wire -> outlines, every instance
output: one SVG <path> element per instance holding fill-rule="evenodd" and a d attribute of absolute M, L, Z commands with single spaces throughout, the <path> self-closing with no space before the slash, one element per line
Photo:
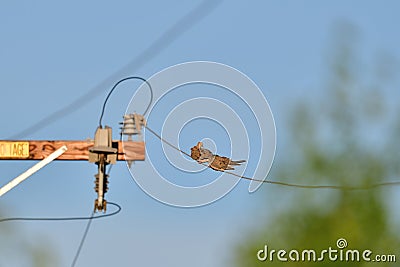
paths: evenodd
<path fill-rule="evenodd" d="M 146 125 L 144 127 L 148 130 L 154 135 L 158 138 L 163 142 L 165 143 L 174 149 L 184 154 L 189 157 L 191 157 L 191 155 L 187 153 L 184 151 L 183 151 L 169 142 L 163 138 L 158 134 Z"/>
<path fill-rule="evenodd" d="M 71 267 L 73 267 L 75 266 L 78 259 L 84 243 L 86 239 L 88 233 L 92 222 L 93 221 L 93 217 L 95 212 L 93 211 L 92 210 L 91 217 L 90 219 L 89 219 L 87 224 L 83 235 L 81 239 L 80 243 L 76 252 L 74 258 L 72 262 Z"/>
<path fill-rule="evenodd" d="M 103 104 L 101 113 L 99 121 L 99 125 L 101 129 L 102 125 L 102 119 L 104 115 L 106 105 L 109 98 L 118 85 L 123 82 L 127 80 L 137 79 L 142 81 L 146 83 L 150 89 L 150 100 L 148 105 L 143 114 L 144 115 L 146 114 L 150 107 L 152 102 L 153 102 L 153 90 L 149 82 L 145 79 L 141 77 L 135 76 L 130 76 L 132 77 L 127 77 L 120 80 L 114 85 L 108 94 Z"/>
<path fill-rule="evenodd" d="M 289 183 L 277 181 L 263 180 L 248 177 L 244 176 L 225 170 L 221 171 L 234 176 L 238 177 L 242 179 L 264 183 L 291 187 L 309 189 L 323 189 L 346 190 L 365 190 L 370 189 L 387 186 L 396 186 L 400 185 L 400 181 L 386 182 L 374 184 L 363 186 L 346 186 L 324 185 L 305 185 Z M 147 126 L 143 126 L 163 142 L 178 151 L 187 156 L 191 158 L 191 155 L 180 149 L 163 138 L 158 134 L 146 125 Z M 205 166 L 211 168 L 207 163 L 198 163 Z"/>
<path fill-rule="evenodd" d="M 122 207 L 116 203 L 110 202 L 107 203 L 110 205 L 114 206 L 118 209 L 117 210 L 111 213 L 107 214 L 103 214 L 94 216 L 84 217 L 22 217 L 6 218 L 0 219 L 0 223 L 4 222 L 15 221 L 74 221 L 83 220 L 98 219 L 113 216 L 119 214 L 122 209 Z"/>
<path fill-rule="evenodd" d="M 93 100 L 99 95 L 98 92 L 110 87 L 115 80 L 120 79 L 121 76 L 124 76 L 137 70 L 159 54 L 164 50 L 179 37 L 203 19 L 223 1 L 221 0 L 205 0 L 182 17 L 179 19 L 153 42 L 142 52 L 132 60 L 113 74 L 109 76 L 91 89 L 86 93 L 73 101 L 69 104 L 63 107 L 17 133 L 7 138 L 9 140 L 22 138 L 48 126 L 72 113 L 77 111 Z"/>
<path fill-rule="evenodd" d="M 72 262 L 71 267 L 74 267 L 79 257 L 80 253 L 82 249 L 88 233 L 92 222 L 94 219 L 98 219 L 113 216 L 119 214 L 122 209 L 122 207 L 116 203 L 110 202 L 107 204 L 117 207 L 117 210 L 111 213 L 94 216 L 95 212 L 93 210 L 90 217 L 60 217 L 62 218 L 54 217 L 22 217 L 8 218 L 0 219 L 0 223 L 4 222 L 15 221 L 67 221 L 84 220 L 88 220 L 84 233 L 82 237 L 79 245 Z"/>
<path fill-rule="evenodd" d="M 261 180 L 247 177 L 239 175 L 235 173 L 228 171 L 224 171 L 224 172 L 237 177 L 247 180 L 278 185 L 285 186 L 300 188 L 309 189 L 326 189 L 347 190 L 364 190 L 376 188 L 386 186 L 391 186 L 400 185 L 400 181 L 388 182 L 374 184 L 363 186 L 345 186 L 323 185 L 305 185 L 295 184 L 283 182 L 266 180 Z"/>
<path fill-rule="evenodd" d="M 91 226 L 95 212 L 94 209 L 91 214 L 90 218 L 88 221 L 82 237 L 80 243 L 76 252 L 74 258 L 72 262 L 71 267 L 73 267 L 75 266 L 80 254 L 83 247 L 84 243 L 86 239 Z M 113 165 L 110 165 L 110 167 L 108 170 L 107 175 L 110 175 L 111 170 Z M 116 205 L 115 203 L 109 202 L 107 204 Z M 121 141 L 122 139 L 122 135 L 121 133 L 120 140 Z M 119 205 L 120 210 L 118 212 L 122 209 L 121 208 Z"/>

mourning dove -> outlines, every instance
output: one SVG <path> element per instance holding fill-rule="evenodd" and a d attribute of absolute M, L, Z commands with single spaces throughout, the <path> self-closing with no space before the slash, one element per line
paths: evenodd
<path fill-rule="evenodd" d="M 208 163 L 209 167 L 210 167 L 215 170 L 220 171 L 230 170 L 234 170 L 233 166 L 237 166 L 246 161 L 242 160 L 234 161 L 226 157 L 223 157 L 218 155 L 214 155 L 210 150 L 203 148 L 203 143 L 198 141 L 197 145 L 191 148 L 191 157 L 199 163 Z"/>

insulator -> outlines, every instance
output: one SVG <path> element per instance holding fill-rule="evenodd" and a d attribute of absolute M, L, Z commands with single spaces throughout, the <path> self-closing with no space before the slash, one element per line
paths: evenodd
<path fill-rule="evenodd" d="M 132 137 L 132 135 L 138 134 L 138 132 L 136 128 L 134 118 L 134 114 L 126 114 L 128 115 L 124 115 L 123 118 L 124 121 L 121 123 L 119 124 L 122 124 L 121 130 L 121 134 L 126 135 L 127 135 L 130 140 Z"/>
<path fill-rule="evenodd" d="M 104 177 L 103 186 L 103 193 L 105 194 L 108 190 L 109 189 L 108 186 L 109 182 L 108 179 L 109 175 L 105 175 Z M 94 184 L 95 182 L 95 186 L 94 189 L 97 194 L 99 191 L 100 182 L 99 181 L 99 174 L 95 174 L 97 175 L 94 175 L 96 179 L 95 178 Z"/>
<path fill-rule="evenodd" d="M 143 125 L 145 125 L 145 120 L 143 116 L 135 113 L 136 114 L 127 114 L 123 116 L 123 120 L 125 120 L 120 124 L 122 125 L 121 130 L 121 134 L 126 135 L 128 136 L 128 140 L 132 138 L 132 134 L 133 135 L 141 134 L 141 130 Z"/>
<path fill-rule="evenodd" d="M 107 176 L 106 174 L 105 178 L 104 182 L 105 180 L 104 185 L 104 193 L 106 193 L 107 192 L 109 188 L 108 187 L 109 182 L 108 179 L 108 174 Z"/>

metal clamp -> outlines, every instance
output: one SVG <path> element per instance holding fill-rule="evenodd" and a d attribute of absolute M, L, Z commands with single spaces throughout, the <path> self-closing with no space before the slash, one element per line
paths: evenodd
<path fill-rule="evenodd" d="M 101 126 L 96 129 L 94 140 L 94 146 L 91 148 L 89 148 L 89 162 L 94 163 L 98 166 L 98 172 L 95 176 L 95 188 L 94 188 L 97 193 L 97 198 L 95 201 L 95 211 L 106 211 L 106 201 L 104 196 L 108 189 L 108 176 L 106 173 L 106 165 L 111 164 L 116 164 L 118 148 L 113 147 L 112 138 L 112 131 L 111 127 L 106 126 L 103 129 Z"/>

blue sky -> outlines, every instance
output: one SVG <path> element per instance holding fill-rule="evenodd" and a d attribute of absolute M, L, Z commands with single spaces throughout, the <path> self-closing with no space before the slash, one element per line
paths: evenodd
<path fill-rule="evenodd" d="M 398 1 L 314 1 L 224 1 L 205 18 L 178 38 L 159 54 L 128 74 L 148 77 L 171 65 L 194 60 L 209 60 L 227 64 L 245 73 L 260 87 L 268 101 L 274 114 L 278 133 L 277 162 L 290 156 L 290 151 L 282 149 L 286 144 L 285 124 L 292 103 L 302 98 L 314 98 L 326 94 L 319 87 L 327 78 L 337 24 L 350 23 L 357 28 L 357 51 L 363 67 L 362 73 L 370 73 L 377 57 L 387 54 L 398 72 L 400 59 L 399 6 Z M 79 97 L 121 68 L 142 52 L 161 34 L 181 17 L 196 6 L 201 1 L 144 1 L 140 2 L 72 1 L 61 3 L 50 1 L 13 1 L 0 4 L 0 27 L 1 45 L 0 54 L 1 122 L 0 137 L 5 139 Z M 262 219 L 256 214 L 259 209 L 280 209 L 280 203 L 272 198 L 277 187 L 266 187 L 252 195 L 247 192 L 248 182 L 243 181 L 223 199 L 205 207 L 190 209 L 175 208 L 159 203 L 141 191 L 130 176 L 125 164 L 119 163 L 113 168 L 107 199 L 122 204 L 123 212 L 118 216 L 94 222 L 77 266 L 132 266 L 229 266 L 233 245 L 246 234 L 246 228 L 256 224 Z M 5 216 L 72 216 L 89 214 L 95 197 L 93 183 L 96 166 L 85 162 L 54 162 L 2 198 L 0 206 Z M 84 222 L 52 223 L 15 223 L 15 229 L 31 243 L 48 247 L 60 260 L 60 266 L 69 266 L 71 262 L 84 228 Z M 94 135 L 102 102 L 109 88 L 99 88 L 97 97 L 77 111 L 25 137 L 31 139 L 84 139 Z M 117 139 L 117 126 L 134 92 L 120 89 L 110 100 L 105 121 L 114 127 L 114 135 Z M 0 184 L 4 183 L 31 166 L 34 162 L 2 161 L 0 165 Z M 394 103 L 399 97 L 399 78 L 395 76 L 385 93 Z M 7 258 L 0 256 L 0 265 L 30 266 L 14 256 L 24 252 L 14 252 Z M 19 242 L 15 239 L 8 249 L 17 250 Z"/>

